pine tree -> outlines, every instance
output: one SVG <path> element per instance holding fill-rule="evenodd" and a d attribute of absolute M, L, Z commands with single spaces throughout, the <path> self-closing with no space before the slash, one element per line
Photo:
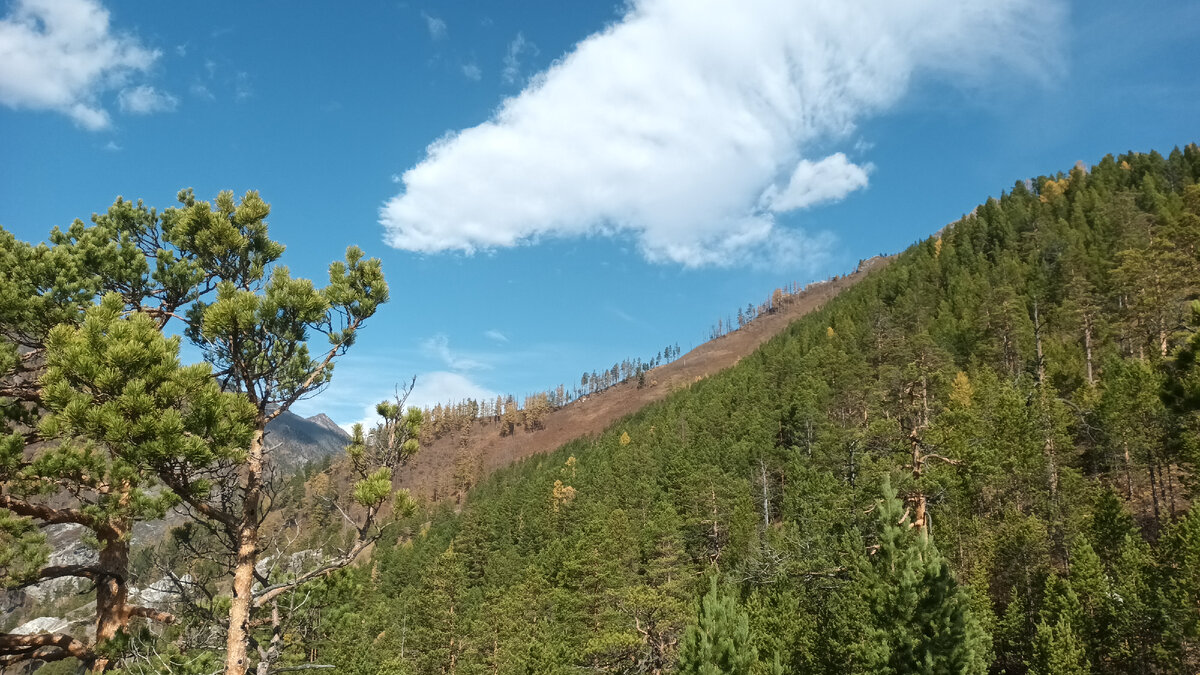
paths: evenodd
<path fill-rule="evenodd" d="M 322 389 L 330 380 L 334 361 L 350 347 L 358 331 L 388 297 L 379 262 L 353 247 L 329 268 L 329 285 L 319 289 L 277 264 L 285 248 L 268 237 L 266 220 L 271 208 L 252 190 L 236 201 L 231 192 L 221 192 L 213 204 L 196 200 L 190 189 L 179 192 L 180 207 L 161 212 L 120 199 L 89 228 L 79 221 L 50 235 L 51 246 L 32 247 L 2 233 L 0 255 L 18 265 L 5 285 L 0 317 L 0 367 L 5 384 L 0 405 L 9 435 L 6 481 L 28 482 L 43 468 L 41 493 L 73 488 L 91 514 L 83 524 L 114 545 L 102 549 L 102 572 L 83 570 L 97 581 L 98 640 L 115 638 L 136 612 L 125 606 L 129 530 L 133 522 L 181 500 L 228 549 L 212 562 L 234 577 L 227 635 L 227 672 L 239 675 L 248 667 L 251 613 L 265 610 L 278 590 L 294 588 L 302 578 L 279 583 L 254 571 L 263 547 L 258 528 L 271 507 L 271 459 L 265 440 L 265 426 L 299 400 Z M 207 367 L 180 368 L 177 339 L 161 335 L 172 320 L 204 354 Z M 35 512 L 15 497 L 31 488 L 10 483 L 0 505 L 25 517 L 60 520 L 52 511 Z M 26 471 L 20 445 L 42 440 L 38 432 L 64 439 Z M 221 391 L 233 392 L 250 411 L 249 433 L 230 436 L 242 415 L 223 408 Z M 116 520 L 95 520 L 92 503 L 110 501 L 121 513 Z M 356 497 L 382 500 L 379 474 L 366 481 Z M 310 354 L 308 340 L 315 332 L 328 340 L 316 355 Z M 35 416 L 42 409 L 53 414 L 40 426 Z M 77 645 L 65 643 L 70 653 L 83 654 Z M 106 667 L 108 659 L 94 658 L 97 669 Z M 28 639 L 16 651 L 31 652 Z M 168 489 L 149 491 L 155 481 Z M 377 536 L 369 526 L 360 535 Z"/>
<path fill-rule="evenodd" d="M 878 546 L 874 553 L 860 564 L 856 581 L 870 607 L 872 627 L 859 655 L 868 668 L 881 673 L 907 674 L 912 673 L 982 673 L 986 671 L 985 655 L 987 638 L 972 613 L 968 592 L 958 586 L 945 560 L 934 546 L 926 530 L 909 526 L 908 517 L 889 482 L 885 479 L 882 501 L 877 504 Z"/>
<path fill-rule="evenodd" d="M 1038 624 L 1033 647 L 1033 661 L 1029 666 L 1029 675 L 1089 675 L 1091 671 L 1082 640 L 1075 632 L 1069 620 L 1064 617 L 1051 624 L 1044 620 Z"/>
<path fill-rule="evenodd" d="M 411 648 L 416 657 L 420 672 L 435 673 L 454 673 L 466 648 L 464 643 L 465 625 L 463 601 L 466 572 L 462 558 L 451 545 L 434 560 L 424 580 L 424 591 L 417 598 L 412 617 L 412 637 Z"/>
<path fill-rule="evenodd" d="M 1112 647 L 1112 595 L 1111 586 L 1100 558 L 1086 539 L 1080 538 L 1072 545 L 1069 579 L 1071 587 L 1079 602 L 1078 618 L 1073 624 L 1074 631 L 1082 637 L 1089 660 L 1096 666 L 1101 666 L 1102 657 Z"/>
<path fill-rule="evenodd" d="M 232 254 L 229 239 L 212 230 L 199 230 L 203 247 L 174 227 L 179 210 L 158 211 L 119 198 L 105 213 L 94 215 L 90 227 L 77 219 L 67 230 L 54 229 L 47 244 L 30 246 L 0 228 L 0 416 L 3 423 L 0 509 L 4 538 L 13 545 L 6 557 L 3 583 L 10 588 L 41 579 L 78 577 L 96 584 L 95 639 L 86 641 L 55 633 L 0 637 L 0 655 L 6 665 L 34 657 L 44 661 L 73 657 L 99 672 L 121 657 L 120 638 L 133 618 L 170 619 L 170 614 L 128 605 L 130 533 L 136 521 L 160 516 L 178 497 L 160 489 L 147 464 L 178 453 L 201 463 L 234 456 L 249 439 L 242 404 L 222 396 L 204 367 L 182 368 L 178 361 L 178 341 L 160 333 L 181 308 L 213 290 L 219 271 L 207 261 Z M 99 565 L 47 566 L 36 527 L 69 523 L 86 527 L 99 545 Z M 270 246 L 259 240 L 246 242 L 241 252 L 248 257 L 269 253 Z"/>
<path fill-rule="evenodd" d="M 1051 573 L 1046 582 L 1039 622 L 1033 640 L 1032 659 L 1029 665 L 1031 675 L 1088 675 L 1090 669 L 1084 640 L 1076 628 L 1082 624 L 1083 612 L 1079 599 L 1068 580 Z"/>
<path fill-rule="evenodd" d="M 738 605 L 736 598 L 718 588 L 716 575 L 710 577 L 710 588 L 701 600 L 695 623 L 687 627 L 679 652 L 679 672 L 688 675 L 748 675 L 757 660 L 757 652 L 750 644 L 748 618 Z"/>

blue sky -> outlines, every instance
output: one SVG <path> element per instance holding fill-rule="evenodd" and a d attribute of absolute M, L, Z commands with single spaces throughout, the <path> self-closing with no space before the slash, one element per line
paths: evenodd
<path fill-rule="evenodd" d="M 118 194 L 165 208 L 183 186 L 211 199 L 221 189 L 258 189 L 272 205 L 271 227 L 294 273 L 322 279 L 328 262 L 353 243 L 383 260 L 393 298 L 368 325 L 323 395 L 298 407 L 303 414 L 326 411 L 342 424 L 356 421 L 397 383 L 417 374 L 419 402 L 496 392 L 522 394 L 578 380 L 580 374 L 677 343 L 685 350 L 701 341 L 715 320 L 791 281 L 805 282 L 850 270 L 861 257 L 901 250 L 1024 177 L 1054 172 L 1122 150 L 1162 150 L 1200 139 L 1199 4 L 1186 2 L 910 2 L 803 0 L 572 2 L 215 2 L 191 4 L 98 0 L 9 0 L 0 12 L 0 225 L 29 240 L 107 207 Z"/>

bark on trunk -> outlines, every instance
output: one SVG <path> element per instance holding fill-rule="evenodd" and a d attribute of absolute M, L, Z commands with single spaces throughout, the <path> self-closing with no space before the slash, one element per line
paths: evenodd
<path fill-rule="evenodd" d="M 272 635 L 267 649 L 263 650 L 260 646 L 260 659 L 256 669 L 256 675 L 269 675 L 273 664 L 278 660 L 282 647 L 282 623 L 277 601 L 273 602 L 271 615 Z"/>
<path fill-rule="evenodd" d="M 1156 460 L 1151 452 L 1147 450 L 1147 466 L 1151 489 L 1153 512 L 1156 530 L 1161 521 L 1160 506 L 1160 489 L 1158 477 L 1155 470 L 1156 464 Z"/>
<path fill-rule="evenodd" d="M 129 568 L 129 544 L 125 534 L 128 529 L 118 526 L 110 526 L 100 533 L 102 546 L 99 552 L 99 565 L 104 575 L 96 579 L 96 597 L 97 609 L 96 632 L 96 646 L 102 646 L 113 638 L 128 625 L 130 618 L 128 603 L 128 588 L 126 576 Z M 93 662 L 91 670 L 94 674 L 104 672 L 112 665 L 109 659 L 100 657 Z"/>
<path fill-rule="evenodd" d="M 238 533 L 238 548 L 234 574 L 227 638 L 226 675 L 245 675 L 248 669 L 249 627 L 254 579 L 258 550 L 258 532 L 263 484 L 263 424 L 259 423 L 249 448 L 243 506 Z"/>
<path fill-rule="evenodd" d="M 1132 483 L 1131 460 L 1129 450 L 1128 443 L 1126 442 L 1123 447 L 1124 453 L 1124 467 L 1126 482 L 1126 500 L 1132 500 L 1133 495 Z"/>
<path fill-rule="evenodd" d="M 1049 490 L 1052 501 L 1056 501 L 1059 481 L 1059 475 L 1056 458 L 1056 452 L 1054 447 L 1053 438 L 1047 433 L 1044 445 L 1044 450 L 1046 457 L 1048 473 Z"/>
<path fill-rule="evenodd" d="M 926 525 L 926 517 L 927 497 L 922 493 L 918 492 L 913 499 L 914 504 L 913 513 L 914 511 L 913 527 L 917 528 L 919 532 L 924 532 Z"/>
<path fill-rule="evenodd" d="M 765 463 L 760 459 L 760 466 L 762 489 L 762 497 L 763 509 L 764 527 L 769 529 L 770 523 L 770 519 L 769 515 L 770 505 L 769 493 Z"/>
<path fill-rule="evenodd" d="M 1045 361 L 1043 351 L 1041 336 L 1038 305 L 1035 300 L 1033 307 L 1033 318 L 1037 365 L 1036 364 L 1037 376 L 1037 382 L 1040 386 L 1045 380 Z"/>
<path fill-rule="evenodd" d="M 914 481 L 915 491 L 909 498 L 913 512 L 913 519 L 912 526 L 921 531 L 925 531 L 927 498 L 920 489 L 920 479 L 922 475 L 924 458 L 921 456 L 919 440 L 914 429 L 910 436 L 912 469 L 912 474 Z"/>
<path fill-rule="evenodd" d="M 1166 484 L 1166 490 L 1169 501 L 1169 513 L 1168 517 L 1173 520 L 1176 512 L 1176 503 L 1174 489 L 1174 484 L 1171 465 L 1170 461 L 1165 462 Z"/>
<path fill-rule="evenodd" d="M 1086 363 L 1086 369 L 1087 381 L 1089 385 L 1094 384 L 1093 358 L 1092 351 L 1092 324 L 1091 317 L 1085 317 L 1084 330 L 1084 340 Z"/>

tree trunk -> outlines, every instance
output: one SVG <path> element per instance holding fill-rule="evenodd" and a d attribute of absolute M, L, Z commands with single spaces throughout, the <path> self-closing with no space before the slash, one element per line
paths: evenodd
<path fill-rule="evenodd" d="M 763 509 L 764 527 L 769 529 L 770 523 L 769 512 L 770 506 L 768 482 L 767 475 L 765 469 L 765 464 L 760 458 L 760 466 L 762 489 L 762 499 Z"/>
<path fill-rule="evenodd" d="M 921 532 L 925 531 L 927 498 L 920 489 L 920 479 L 922 475 L 923 459 L 920 452 L 920 445 L 915 428 L 910 435 L 912 470 L 912 474 L 914 482 L 914 492 L 909 498 L 914 514 L 912 525 Z"/>
<path fill-rule="evenodd" d="M 1148 450 L 1146 454 L 1147 456 L 1147 465 L 1152 497 L 1153 513 L 1155 521 L 1155 530 L 1161 524 L 1160 507 L 1160 497 L 1159 493 L 1160 489 L 1158 478 L 1155 471 L 1156 461 L 1152 452 Z"/>
<path fill-rule="evenodd" d="M 1039 316 L 1038 305 L 1035 300 L 1033 307 L 1033 318 L 1037 365 L 1036 363 L 1037 383 L 1040 385 L 1045 381 L 1045 361 L 1043 351 L 1041 336 L 1041 328 Z"/>
<path fill-rule="evenodd" d="M 1092 343 L 1092 325 L 1091 316 L 1085 317 L 1084 328 L 1084 339 L 1087 381 L 1089 385 L 1094 384 L 1093 362 Z"/>
<path fill-rule="evenodd" d="M 249 627 L 255 571 L 258 549 L 258 531 L 263 484 L 263 428 L 265 421 L 260 419 L 249 448 L 242 517 L 238 532 L 238 548 L 235 566 L 227 638 L 226 675 L 245 675 L 248 669 Z"/>
<path fill-rule="evenodd" d="M 925 532 L 927 513 L 927 497 L 921 492 L 917 492 L 913 498 L 914 511 L 913 526 L 920 532 Z"/>
<path fill-rule="evenodd" d="M 1047 463 L 1049 490 L 1051 499 L 1057 501 L 1057 492 L 1059 480 L 1059 476 L 1053 439 L 1048 432 L 1045 438 L 1044 449 Z"/>
<path fill-rule="evenodd" d="M 277 601 L 272 601 L 272 611 L 271 616 L 272 634 L 267 650 L 259 649 L 260 659 L 256 669 L 256 675 L 269 675 L 272 666 L 279 657 L 282 646 L 282 623 Z"/>
<path fill-rule="evenodd" d="M 1133 495 L 1132 484 L 1131 459 L 1129 451 L 1128 442 L 1125 442 L 1123 447 L 1124 453 L 1124 467 L 1126 482 L 1126 497 L 1127 501 L 1132 500 Z"/>
<path fill-rule="evenodd" d="M 1176 505 L 1171 464 L 1169 460 L 1164 462 L 1166 476 L 1165 480 L 1166 484 L 1166 490 L 1169 501 L 1169 518 L 1173 520 L 1176 513 Z M 1160 471 L 1160 476 L 1162 475 L 1162 471 Z"/>
<path fill-rule="evenodd" d="M 97 613 L 95 644 L 100 648 L 128 625 L 129 620 L 127 575 L 129 566 L 129 544 L 125 534 L 129 529 L 113 524 L 100 533 L 101 543 L 99 554 L 99 566 L 105 574 L 95 580 Z M 92 665 L 92 672 L 99 673 L 108 670 L 111 664 L 109 659 L 100 656 Z"/>

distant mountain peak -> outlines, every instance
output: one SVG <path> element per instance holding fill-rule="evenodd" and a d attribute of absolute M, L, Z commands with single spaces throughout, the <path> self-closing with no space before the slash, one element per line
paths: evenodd
<path fill-rule="evenodd" d="M 305 419 L 342 436 L 349 441 L 350 435 L 330 417 L 324 413 L 319 413 Z"/>
<path fill-rule="evenodd" d="M 283 468 L 288 469 L 298 468 L 310 461 L 318 461 L 327 456 L 341 453 L 349 441 L 349 435 L 330 418 L 322 413 L 305 418 L 290 412 L 284 412 L 267 425 L 267 446 L 273 449 L 276 463 Z"/>

